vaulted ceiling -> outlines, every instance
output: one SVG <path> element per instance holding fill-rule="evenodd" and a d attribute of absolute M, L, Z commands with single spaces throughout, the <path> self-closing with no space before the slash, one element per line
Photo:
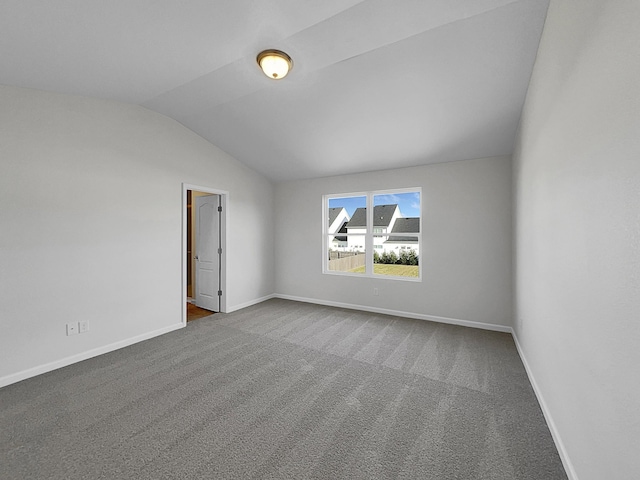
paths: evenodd
<path fill-rule="evenodd" d="M 110 99 L 141 105 L 175 119 L 273 181 L 315 177 L 510 154 L 544 22 L 549 0 L 185 0 L 3 0 L 0 4 L 0 84 Z M 280 81 L 269 80 L 258 68 L 255 55 L 266 48 L 284 49 L 294 60 L 294 69 Z"/>

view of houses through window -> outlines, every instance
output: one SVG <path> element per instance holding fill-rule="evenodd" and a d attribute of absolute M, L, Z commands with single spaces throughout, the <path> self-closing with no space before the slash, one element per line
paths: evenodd
<path fill-rule="evenodd" d="M 389 192 L 372 192 L 360 194 L 333 196 L 328 195 L 324 197 L 325 218 L 324 249 L 327 253 L 324 271 L 331 273 L 361 274 L 369 276 L 383 275 L 387 276 L 419 278 L 420 230 L 421 193 L 419 189 Z"/>

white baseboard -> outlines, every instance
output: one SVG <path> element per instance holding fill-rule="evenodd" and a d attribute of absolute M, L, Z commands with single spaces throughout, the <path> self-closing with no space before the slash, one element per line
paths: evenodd
<path fill-rule="evenodd" d="M 578 477 L 561 438 L 558 430 L 531 369 L 519 342 L 516 334 L 513 329 L 511 332 L 513 338 L 519 355 L 522 361 L 529 379 L 539 403 L 549 429 L 568 477 L 569 480 L 578 480 Z"/>
<path fill-rule="evenodd" d="M 393 310 L 375 307 L 338 302 L 279 294 L 274 294 L 271 297 L 322 305 L 338 307 L 375 313 L 405 317 L 436 322 L 481 329 L 509 333 L 513 332 L 511 327 L 502 325 L 485 323 L 473 321 L 409 312 Z"/>
<path fill-rule="evenodd" d="M 9 375 L 0 378 L 0 388 L 48 372 L 103 354 L 170 332 L 177 329 L 186 327 L 186 323 L 181 322 L 174 325 L 143 334 L 77 354 L 58 360 L 34 367 Z M 269 295 L 264 297 L 258 298 L 232 307 L 226 310 L 228 313 L 257 304 L 270 299 L 275 295 Z"/>
<path fill-rule="evenodd" d="M 231 313 L 241 309 L 246 308 L 276 297 L 275 293 L 266 296 L 255 299 L 227 308 L 227 313 Z"/>
<path fill-rule="evenodd" d="M 0 378 L 0 388 L 48 372 L 100 355 L 111 352 L 130 345 L 185 327 L 184 323 L 181 322 L 176 324 L 113 343 L 48 363 L 31 368 L 12 374 Z"/>

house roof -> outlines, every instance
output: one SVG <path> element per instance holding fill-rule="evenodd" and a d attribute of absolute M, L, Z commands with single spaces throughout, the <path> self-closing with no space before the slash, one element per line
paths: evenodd
<path fill-rule="evenodd" d="M 392 234 L 411 233 L 420 233 L 420 217 L 408 217 L 406 218 L 400 218 L 396 219 L 395 223 L 390 236 L 384 243 L 417 243 L 418 239 L 413 236 L 394 235 Z"/>
<path fill-rule="evenodd" d="M 395 210 L 398 208 L 397 204 L 392 204 L 388 205 L 383 205 L 375 206 L 373 214 L 374 218 L 374 227 L 388 227 Z M 357 208 L 347 226 L 350 228 L 366 228 L 366 208 Z"/>
<path fill-rule="evenodd" d="M 329 221 L 328 225 L 331 226 L 340 213 L 344 208 L 345 207 L 332 207 L 334 208 L 329 208 Z"/>
<path fill-rule="evenodd" d="M 420 217 L 406 217 L 404 218 L 397 218 L 391 233 L 420 233 Z"/>

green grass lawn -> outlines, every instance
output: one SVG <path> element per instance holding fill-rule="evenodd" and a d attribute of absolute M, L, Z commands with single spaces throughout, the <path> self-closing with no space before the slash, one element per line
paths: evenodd
<path fill-rule="evenodd" d="M 402 276 L 413 277 L 419 277 L 419 267 L 417 266 L 388 264 L 374 264 L 374 273 L 382 275 Z M 354 269 L 350 270 L 350 272 L 359 273 L 365 273 L 365 266 L 361 266 Z"/>

